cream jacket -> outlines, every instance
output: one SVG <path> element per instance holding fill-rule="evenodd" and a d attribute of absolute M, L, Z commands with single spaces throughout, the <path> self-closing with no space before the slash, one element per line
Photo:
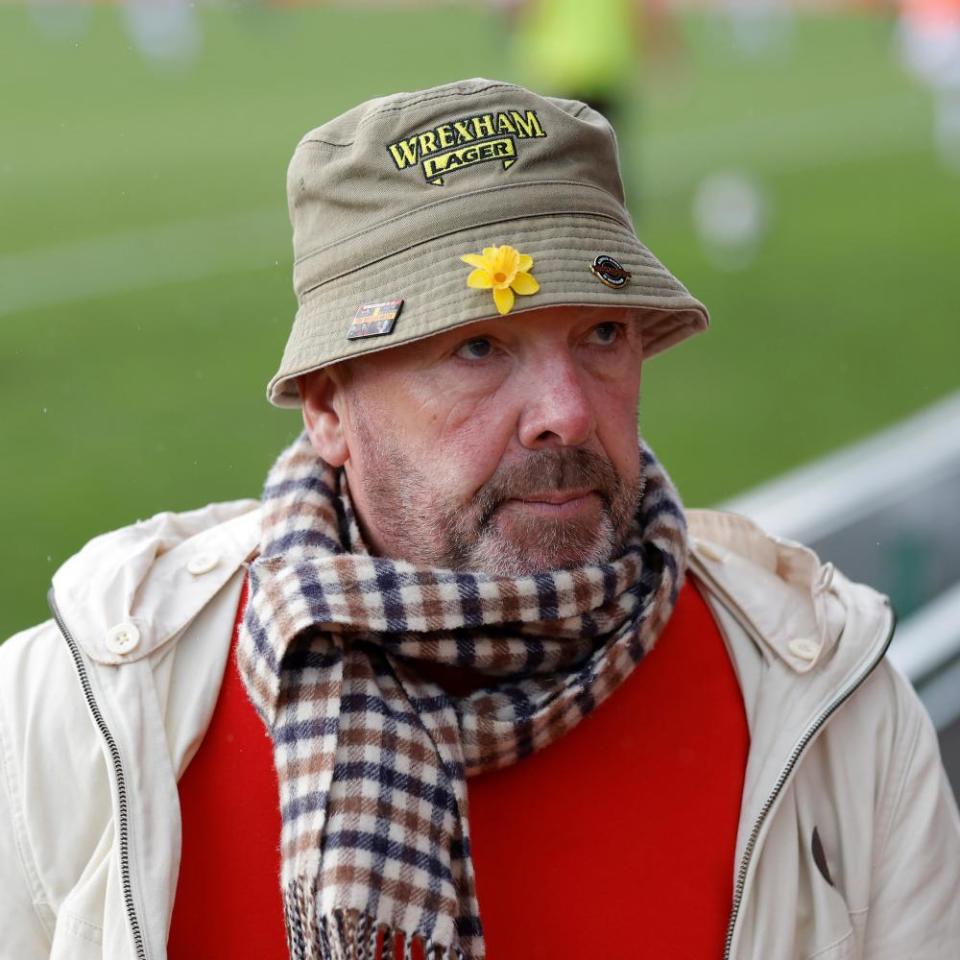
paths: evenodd
<path fill-rule="evenodd" d="M 0 645 L 0 956 L 5 960 L 163 960 L 179 865 L 180 823 L 177 783 L 203 737 L 221 685 L 246 560 L 259 542 L 259 513 L 255 501 L 218 504 L 188 514 L 165 514 L 95 539 L 56 573 L 51 596 L 55 618 Z M 734 870 L 734 900 L 725 956 L 742 960 L 957 960 L 960 956 L 960 821 L 943 772 L 934 731 L 910 686 L 883 657 L 895 623 L 887 598 L 846 578 L 803 546 L 774 539 L 740 516 L 690 510 L 691 569 L 718 619 L 742 689 L 751 738 Z M 635 947 L 625 948 L 624 960 L 636 958 Z"/>

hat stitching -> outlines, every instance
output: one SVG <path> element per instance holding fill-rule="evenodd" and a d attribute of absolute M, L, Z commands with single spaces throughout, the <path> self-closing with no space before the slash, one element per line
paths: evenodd
<path fill-rule="evenodd" d="M 488 223 L 459 228 L 444 234 L 436 234 L 400 250 L 380 256 L 377 260 L 360 264 L 315 284 L 308 290 L 302 291 L 302 295 L 340 278 L 367 268 L 373 263 L 395 259 L 418 247 L 460 234 L 464 236 L 463 242 L 476 244 L 478 235 L 509 234 L 514 237 L 541 236 L 541 228 L 539 223 L 535 225 L 528 221 L 534 219 L 541 220 L 547 217 L 564 218 L 581 222 L 567 223 L 570 232 L 576 231 L 576 239 L 602 243 L 608 240 L 626 244 L 633 251 L 637 251 L 642 258 L 663 268 L 659 261 L 625 225 L 612 218 L 597 214 L 562 212 L 521 216 L 511 220 L 500 219 Z M 558 236 L 549 247 L 558 253 L 583 254 L 583 249 L 579 242 L 574 247 L 556 246 Z M 425 273 L 436 273 L 436 264 L 425 264 L 418 269 Z M 581 221 L 590 221 L 589 233 L 582 232 L 585 228 Z M 488 228 L 494 226 L 500 228 L 495 231 Z M 608 222 L 615 226 L 607 227 Z M 511 226 L 518 223 L 522 226 Z"/>
<path fill-rule="evenodd" d="M 628 291 L 655 291 L 660 292 L 684 289 L 679 280 L 675 286 L 650 283 L 657 280 L 668 281 L 675 279 L 662 265 L 652 258 L 646 259 L 634 250 L 628 250 L 626 254 L 620 253 L 624 260 L 633 260 L 632 269 L 633 276 Z M 553 262 L 549 267 L 542 263 L 537 275 L 544 278 L 568 277 L 570 273 L 570 267 L 582 263 L 585 271 L 589 273 L 589 262 L 583 258 L 583 249 L 546 247 L 544 249 Z M 390 276 L 401 277 L 403 284 L 408 287 L 413 286 L 425 276 L 436 275 L 436 263 L 414 267 L 407 264 L 396 264 L 396 271 L 378 280 L 380 285 L 390 285 Z M 325 283 L 304 292 L 298 301 L 298 307 L 312 314 L 314 304 L 308 304 L 307 300 L 316 301 L 316 291 L 329 285 Z M 586 242 L 605 243 L 609 238 L 596 239 L 585 235 Z M 584 285 L 592 288 L 596 281 L 592 280 Z M 343 296 L 351 296 L 350 292 L 345 291 Z M 518 240 L 517 234 L 509 239 Z M 542 251 L 535 256 L 545 256 Z M 339 279 L 351 274 L 343 274 Z"/>
<path fill-rule="evenodd" d="M 615 218 L 600 213 L 569 211 L 554 211 L 540 214 L 521 214 L 512 218 L 500 218 L 487 222 L 458 227 L 443 234 L 435 234 L 401 249 L 378 257 L 377 260 L 355 265 L 349 272 L 363 269 L 372 262 L 399 257 L 417 247 L 459 234 L 469 236 L 471 232 L 487 234 L 494 232 L 504 233 L 508 231 L 515 235 L 539 234 L 541 227 L 540 221 L 546 218 L 565 219 L 571 232 L 576 231 L 576 240 L 584 239 L 580 231 L 589 226 L 596 235 L 591 240 L 614 239 L 627 243 L 633 248 L 640 247 L 652 260 L 657 260 L 627 226 Z M 582 249 L 577 245 L 568 249 L 575 251 Z M 294 266 L 302 265 L 297 261 Z M 490 228 L 502 228 L 496 231 Z"/>
<path fill-rule="evenodd" d="M 583 258 L 583 251 L 575 248 L 555 248 L 545 248 L 552 262 L 549 267 L 541 262 L 537 276 L 552 279 L 570 277 L 571 267 L 581 264 L 589 275 L 589 261 Z M 638 258 L 639 263 L 631 269 L 633 276 L 629 285 L 621 289 L 628 292 L 639 291 L 675 291 L 682 288 L 682 283 L 676 287 L 651 284 L 650 281 L 671 279 L 663 267 L 655 261 L 643 261 Z M 413 286 L 422 276 L 436 274 L 436 264 L 403 270 L 398 263 L 396 276 L 401 277 L 405 286 Z M 298 305 L 306 312 L 311 314 L 313 306 L 304 301 L 317 299 L 309 296 L 321 287 L 316 287 L 304 293 Z M 379 283 L 390 286 L 389 277 L 384 277 Z M 344 291 L 344 298 L 351 297 L 351 292 Z M 597 282 L 594 278 L 588 286 L 593 286 Z M 545 256 L 534 252 L 535 258 Z M 588 237 L 583 238 L 589 242 L 594 238 Z M 457 293 L 462 293 L 457 286 Z"/>
<path fill-rule="evenodd" d="M 462 202 L 474 197 L 506 190 L 527 189 L 533 186 L 567 186 L 592 190 L 606 198 L 610 198 L 616 206 L 622 206 L 609 192 L 593 184 L 575 180 L 526 180 L 518 183 L 498 184 L 437 198 L 410 210 L 406 210 L 387 219 L 331 241 L 295 259 L 295 264 L 300 264 L 328 250 L 399 222 L 445 204 Z M 530 216 L 557 215 L 578 215 L 582 214 L 590 215 L 594 211 L 571 211 L 551 211 L 545 214 L 534 214 Z M 628 229 L 630 224 L 618 220 Z M 610 214 L 597 214 L 613 218 Z"/>
<path fill-rule="evenodd" d="M 639 297 L 658 297 L 673 298 L 690 296 L 682 285 L 672 286 L 661 270 L 650 269 L 645 271 L 638 271 L 629 286 L 612 292 L 619 302 L 632 301 Z M 321 316 L 327 308 L 334 309 L 338 312 L 351 312 L 362 298 L 351 288 L 331 296 L 316 298 L 299 304 L 296 312 L 305 322 Z M 413 298 L 408 294 L 405 298 L 412 311 L 414 303 L 429 304 L 430 312 L 451 307 L 462 301 L 466 294 L 451 278 L 426 293 L 418 292 Z M 540 282 L 556 285 L 558 289 L 568 291 L 571 285 L 571 273 L 579 270 L 581 263 L 568 259 L 560 268 L 552 270 L 539 270 L 537 276 Z M 375 296 L 389 297 L 399 296 L 401 286 L 408 289 L 420 282 L 415 278 L 402 278 L 397 274 L 397 283 L 392 284 L 386 279 L 372 289 L 384 291 Z M 575 286 L 589 294 L 601 294 L 600 283 L 590 274 L 576 276 Z M 542 296 L 549 296 L 553 291 L 541 291 Z M 408 309 L 407 326 L 411 322 Z"/>
<path fill-rule="evenodd" d="M 519 221 L 527 221 L 534 218 L 540 219 L 559 215 L 557 214 L 547 214 L 525 215 L 510 219 L 501 218 L 487 223 L 440 233 L 397 250 L 390 251 L 375 258 L 356 265 L 324 279 L 301 291 L 299 295 L 301 299 L 328 284 L 347 276 L 360 272 L 386 260 L 392 259 L 409 251 L 451 236 L 470 230 L 477 230 L 495 224 L 499 225 Z M 580 214 L 566 213 L 561 215 L 577 216 L 582 219 L 603 218 L 618 222 L 601 214 Z M 431 264 L 432 272 L 436 270 L 435 264 Z"/>
<path fill-rule="evenodd" d="M 626 307 L 641 308 L 645 306 L 624 300 L 635 300 L 637 296 L 658 297 L 674 302 L 662 305 L 664 309 L 703 309 L 682 286 L 672 288 L 650 283 L 631 283 L 622 295 L 619 291 L 611 291 L 608 295 L 612 306 L 619 303 Z M 350 292 L 345 291 L 341 297 L 301 307 L 296 313 L 301 322 L 310 320 L 326 312 L 338 313 L 355 299 Z M 458 285 L 445 296 L 431 296 L 429 303 L 432 314 L 450 304 L 464 301 L 463 292 Z M 337 340 L 342 333 L 341 329 L 329 329 L 307 332 L 297 336 L 294 330 L 291 335 L 299 342 L 322 339 Z M 542 285 L 557 278 L 569 278 L 571 272 L 567 269 L 538 270 Z M 583 286 L 600 297 L 606 294 L 599 284 L 585 282 Z M 418 329 L 417 317 L 407 314 L 404 331 Z M 548 291 L 541 290 L 541 301 L 557 295 Z M 686 307 L 677 300 L 688 300 L 690 306 Z M 571 291 L 565 290 L 562 296 L 569 296 Z M 655 278 L 657 274 L 649 274 L 647 279 Z"/>
<path fill-rule="evenodd" d="M 351 266 L 344 274 L 366 269 L 372 263 L 404 257 L 412 250 L 427 244 L 445 241 L 451 251 L 460 240 L 448 238 L 464 237 L 462 242 L 482 242 L 484 237 L 540 237 L 544 220 L 554 220 L 558 235 L 546 241 L 548 246 L 559 252 L 584 253 L 581 242 L 588 239 L 594 242 L 609 241 L 627 245 L 631 250 L 642 251 L 641 256 L 653 263 L 660 263 L 642 242 L 623 224 L 613 218 L 597 213 L 562 211 L 505 218 L 453 229 L 441 234 L 437 233 L 409 245 L 401 250 L 378 256 L 376 260 Z M 332 276 L 318 283 L 325 283 L 336 278 Z M 422 269 L 429 270 L 426 264 Z"/>

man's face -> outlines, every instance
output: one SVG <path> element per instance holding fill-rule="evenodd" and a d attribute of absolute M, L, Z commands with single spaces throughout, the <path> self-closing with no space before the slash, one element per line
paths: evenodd
<path fill-rule="evenodd" d="M 433 566 L 510 575 L 565 568 L 606 560 L 620 551 L 642 493 L 636 422 L 640 383 L 641 343 L 634 318 L 627 312 L 596 307 L 561 307 L 536 310 L 474 324 L 353 360 L 302 378 L 305 421 L 318 454 L 337 467 L 343 463 L 362 530 L 377 554 Z"/>

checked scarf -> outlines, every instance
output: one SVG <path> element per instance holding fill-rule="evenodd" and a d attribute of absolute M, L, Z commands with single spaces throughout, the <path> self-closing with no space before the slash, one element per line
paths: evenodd
<path fill-rule="evenodd" d="M 677 492 L 647 446 L 640 442 L 644 489 L 630 537 L 622 555 L 611 562 L 528 576 L 507 577 L 429 568 L 370 555 L 364 546 L 342 474 L 318 458 L 304 433 L 279 457 L 264 488 L 261 554 L 250 566 L 250 597 L 240 635 L 238 663 L 248 692 L 272 739 L 280 789 L 282 883 L 288 946 L 292 960 L 392 960 L 400 939 L 405 960 L 412 958 L 414 941 L 428 960 L 481 960 L 485 954 L 471 855 L 466 777 L 509 765 L 562 737 L 618 687 L 653 644 L 672 612 L 687 564 L 686 524 Z M 417 660 L 457 665 L 488 675 L 489 685 L 466 696 L 454 696 L 417 673 Z"/>

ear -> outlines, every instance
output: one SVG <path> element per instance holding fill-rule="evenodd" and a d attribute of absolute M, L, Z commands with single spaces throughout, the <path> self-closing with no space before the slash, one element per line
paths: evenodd
<path fill-rule="evenodd" d="M 331 376 L 329 369 L 325 368 L 298 378 L 297 385 L 300 395 L 304 424 L 312 445 L 320 457 L 333 467 L 342 467 L 350 457 L 342 417 L 344 394 L 342 379 Z"/>

